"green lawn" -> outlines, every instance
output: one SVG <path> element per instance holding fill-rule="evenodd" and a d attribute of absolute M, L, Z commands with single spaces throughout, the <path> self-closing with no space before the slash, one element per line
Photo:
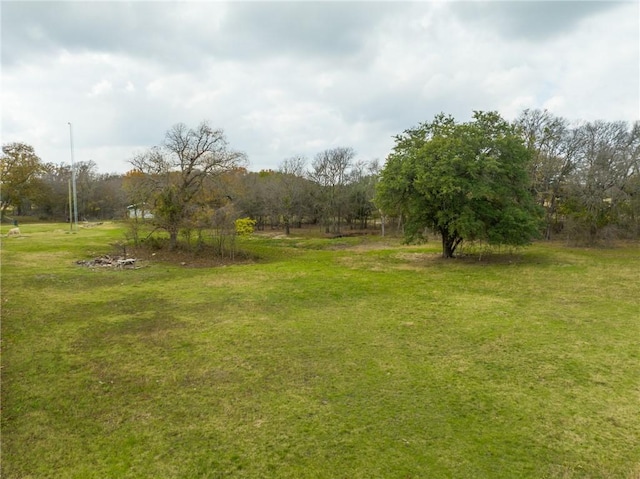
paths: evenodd
<path fill-rule="evenodd" d="M 640 478 L 640 245 L 610 249 L 571 249 L 561 245 L 537 244 L 517 254 L 478 260 L 441 260 L 438 243 L 404 247 L 398 240 L 369 237 L 329 239 L 302 237 L 292 239 L 257 237 L 245 240 L 245 247 L 260 258 L 257 262 L 213 268 L 194 268 L 148 261 L 136 270 L 89 269 L 74 262 L 110 252 L 110 245 L 123 238 L 124 227 L 107 223 L 71 234 L 66 225 L 21 225 L 23 236 L 2 239 L 2 478 L 21 478 L 634 478 Z"/>

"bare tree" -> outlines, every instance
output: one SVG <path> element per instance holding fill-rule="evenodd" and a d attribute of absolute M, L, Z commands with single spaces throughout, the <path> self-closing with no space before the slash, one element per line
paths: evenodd
<path fill-rule="evenodd" d="M 557 117 L 545 110 L 525 110 L 516 121 L 527 146 L 532 153 L 532 159 L 529 170 L 532 191 L 537 201 L 545 210 L 545 228 L 544 235 L 545 239 L 551 239 L 553 228 L 557 222 L 558 202 L 566 186 L 569 176 L 577 166 L 577 152 L 579 144 L 575 131 L 571 130 L 566 119 Z"/>
<path fill-rule="evenodd" d="M 550 239 L 556 226 L 559 231 L 563 225 L 570 225 L 565 232 L 569 237 L 593 243 L 602 232 L 608 231 L 610 236 L 619 236 L 613 229 L 636 231 L 640 214 L 637 210 L 638 182 L 637 176 L 640 151 L 640 122 L 631 127 L 625 122 L 594 121 L 571 127 L 565 118 L 557 117 L 546 111 L 536 110 L 525 110 L 515 122 L 532 154 L 530 169 L 531 188 L 538 202 L 545 210 L 545 238 Z"/>
<path fill-rule="evenodd" d="M 356 220 L 360 229 L 366 229 L 368 226 L 368 221 L 372 216 L 376 209 L 373 202 L 375 195 L 375 189 L 379 174 L 380 168 L 379 160 L 374 160 L 370 162 L 361 160 L 354 163 L 349 175 L 348 188 L 348 201 L 347 222 L 352 228 Z"/>
<path fill-rule="evenodd" d="M 326 232 L 332 231 L 339 234 L 346 198 L 346 187 L 355 152 L 352 148 L 340 147 L 326 150 L 316 155 L 312 163 L 312 169 L 309 174 L 309 178 L 316 183 L 318 187 L 317 204 Z"/>
<path fill-rule="evenodd" d="M 185 223 L 202 205 L 201 198 L 206 180 L 211 177 L 226 172 L 243 165 L 246 161 L 246 154 L 230 149 L 222 129 L 212 129 L 207 122 L 202 122 L 197 128 L 191 129 L 181 123 L 174 126 L 166 134 L 165 140 L 161 146 L 154 147 L 136 157 L 130 162 L 135 169 L 145 174 L 145 178 L 153 185 L 154 197 L 154 219 L 156 225 L 169 233 L 171 250 L 176 247 L 179 230 Z"/>
<path fill-rule="evenodd" d="M 625 227 L 629 219 L 628 205 L 632 202 L 634 191 L 634 174 L 638 168 L 638 155 L 640 151 L 640 128 L 637 123 L 631 129 L 626 122 L 595 121 L 584 124 L 576 130 L 576 135 L 579 140 L 578 163 L 571 179 L 570 191 L 571 205 L 570 212 L 578 224 L 582 226 L 590 243 L 595 242 L 602 231 L 614 227 Z M 632 217 L 635 212 L 631 211 Z"/>
<path fill-rule="evenodd" d="M 282 212 L 285 234 L 289 235 L 292 219 L 296 214 L 300 223 L 301 217 L 304 206 L 305 194 L 307 190 L 304 176 L 306 169 L 306 159 L 302 156 L 295 156 L 290 158 L 283 160 L 279 167 L 280 193 L 280 201 Z"/>

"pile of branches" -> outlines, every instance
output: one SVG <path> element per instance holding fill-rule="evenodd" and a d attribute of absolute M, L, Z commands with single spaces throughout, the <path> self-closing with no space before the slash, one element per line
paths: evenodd
<path fill-rule="evenodd" d="M 102 255 L 104 256 L 97 257 L 91 260 L 80 260 L 76 261 L 76 264 L 89 267 L 98 267 L 109 268 L 107 267 L 122 269 L 135 269 L 137 258 L 127 258 L 123 256 L 118 256 Z"/>

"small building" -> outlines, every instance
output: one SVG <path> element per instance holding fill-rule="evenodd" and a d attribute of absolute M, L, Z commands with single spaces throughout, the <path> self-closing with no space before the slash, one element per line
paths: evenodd
<path fill-rule="evenodd" d="M 152 212 L 148 208 L 145 204 L 135 204 L 127 206 L 127 215 L 129 219 L 152 219 L 154 216 Z"/>

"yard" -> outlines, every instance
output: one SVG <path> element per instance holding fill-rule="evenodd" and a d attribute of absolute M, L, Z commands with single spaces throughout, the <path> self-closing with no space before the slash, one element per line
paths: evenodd
<path fill-rule="evenodd" d="M 640 245 L 634 244 L 605 249 L 579 249 L 543 242 L 518 252 L 450 260 L 440 259 L 440 241 L 418 246 L 402 245 L 398 239 L 369 236 L 329 239 L 292 231 L 292 237 L 264 235 L 241 240 L 250 261 L 206 267 L 186 255 L 173 264 L 150 255 L 131 269 L 82 267 L 75 262 L 112 252 L 112 245 L 124 238 L 124 225 L 109 223 L 71 233 L 64 224 L 21 225 L 21 237 L 2 237 L 2 478 L 539 478 L 640 478 Z"/>

